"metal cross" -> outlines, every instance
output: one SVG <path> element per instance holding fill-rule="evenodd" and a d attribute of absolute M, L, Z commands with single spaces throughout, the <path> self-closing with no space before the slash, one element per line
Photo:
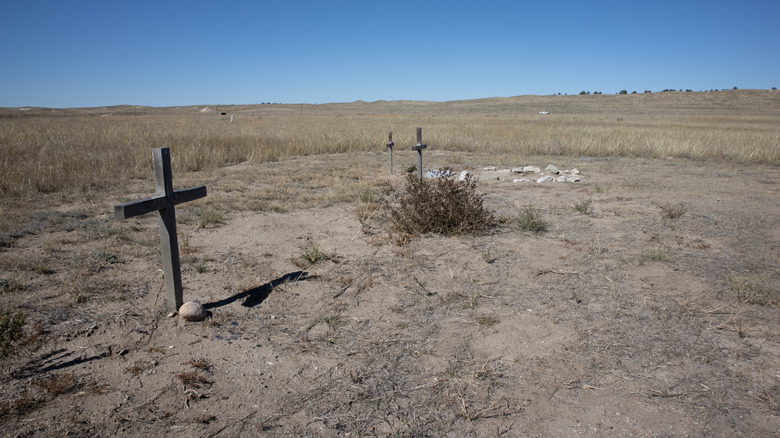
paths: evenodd
<path fill-rule="evenodd" d="M 392 130 L 390 130 L 388 134 L 389 140 L 386 146 L 389 150 L 389 171 L 391 175 L 393 172 L 393 149 L 394 143 L 392 139 Z"/>
<path fill-rule="evenodd" d="M 412 150 L 416 150 L 418 154 L 417 161 L 417 169 L 418 177 L 421 181 L 423 179 L 422 160 L 422 149 L 424 149 L 428 146 L 422 143 L 422 128 L 417 126 L 417 144 L 414 146 L 412 146 Z"/>

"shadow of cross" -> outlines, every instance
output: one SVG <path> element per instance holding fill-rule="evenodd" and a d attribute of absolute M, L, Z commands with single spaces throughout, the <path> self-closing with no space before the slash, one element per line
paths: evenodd
<path fill-rule="evenodd" d="M 199 186 L 185 189 L 174 192 L 172 188 L 172 175 L 169 148 L 155 148 L 153 152 L 153 162 L 156 196 L 114 206 L 114 214 L 117 219 L 127 219 L 154 211 L 158 211 L 158 218 L 167 307 L 176 312 L 183 303 L 181 277 L 174 205 L 205 197 L 207 193 L 206 186 Z"/>

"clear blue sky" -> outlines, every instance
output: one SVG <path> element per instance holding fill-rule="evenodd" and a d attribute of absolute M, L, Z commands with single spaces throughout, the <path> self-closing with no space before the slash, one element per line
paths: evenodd
<path fill-rule="evenodd" d="M 159 106 L 214 104 L 248 104 L 264 102 L 314 103 L 385 100 L 452 100 L 527 94 L 578 93 L 583 90 L 613 94 L 622 89 L 633 91 L 676 89 L 769 88 L 780 85 L 780 0 L 701 1 L 544 1 L 389 1 L 356 0 L 195 1 L 137 0 L 65 1 L 3 0 L 0 6 L 0 106 L 82 107 L 125 104 Z"/>

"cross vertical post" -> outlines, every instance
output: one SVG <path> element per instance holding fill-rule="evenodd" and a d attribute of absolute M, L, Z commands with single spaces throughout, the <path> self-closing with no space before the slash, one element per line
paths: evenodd
<path fill-rule="evenodd" d="M 115 205 L 114 212 L 116 219 L 126 219 L 154 211 L 158 211 L 158 220 L 161 245 L 161 250 L 167 306 L 171 310 L 176 312 L 183 303 L 182 286 L 174 205 L 201 198 L 208 194 L 205 186 L 194 187 L 173 192 L 171 165 L 169 148 L 155 148 L 153 152 L 153 163 L 156 195 L 151 198 Z"/>
<path fill-rule="evenodd" d="M 153 160 L 156 195 L 165 197 L 166 207 L 158 211 L 158 219 L 165 287 L 166 291 L 166 301 L 174 304 L 176 311 L 183 304 L 182 287 L 175 214 L 172 184 L 172 175 L 169 148 L 158 148 L 153 151 Z"/>
<path fill-rule="evenodd" d="M 389 171 L 391 175 L 393 172 L 393 149 L 394 143 L 392 139 L 392 130 L 390 130 L 388 134 L 389 140 L 386 146 L 389 150 Z"/>
<path fill-rule="evenodd" d="M 417 144 L 414 146 L 412 146 L 412 150 L 416 150 L 418 154 L 417 161 L 417 171 L 419 180 L 423 180 L 422 159 L 422 149 L 424 149 L 428 146 L 422 143 L 422 128 L 418 126 L 416 131 L 417 137 Z"/>

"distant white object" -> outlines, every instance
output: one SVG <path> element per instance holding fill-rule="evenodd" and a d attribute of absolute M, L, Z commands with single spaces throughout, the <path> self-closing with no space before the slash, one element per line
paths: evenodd
<path fill-rule="evenodd" d="M 549 114 L 549 111 L 540 111 L 540 114 L 545 115 Z"/>
<path fill-rule="evenodd" d="M 472 174 L 469 172 L 465 170 L 461 172 L 458 178 L 458 181 L 468 181 L 472 178 Z"/>

